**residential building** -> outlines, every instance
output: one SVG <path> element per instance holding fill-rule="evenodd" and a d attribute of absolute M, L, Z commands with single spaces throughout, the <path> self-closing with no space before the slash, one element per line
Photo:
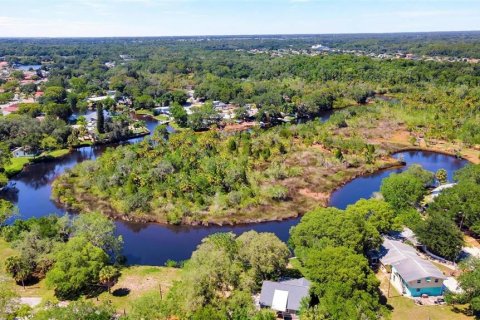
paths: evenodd
<path fill-rule="evenodd" d="M 39 154 L 37 153 L 30 152 L 26 150 L 22 147 L 18 147 L 12 151 L 12 154 L 14 158 L 25 157 L 33 157 Z"/>
<path fill-rule="evenodd" d="M 423 295 L 434 296 L 438 296 L 443 295 L 444 289 L 443 283 L 446 278 L 442 272 L 434 265 L 421 257 L 415 248 L 400 241 L 392 238 L 385 237 L 381 248 L 379 254 L 380 261 L 383 269 L 390 273 L 390 280 L 392 285 L 402 294 L 406 296 L 419 297 Z"/>
<path fill-rule="evenodd" d="M 285 318 L 288 317 L 296 319 L 300 308 L 302 299 L 308 297 L 309 295 L 310 282 L 304 278 L 294 279 L 277 282 L 269 281 L 263 281 L 259 303 L 260 307 L 268 307 L 277 312 Z"/>

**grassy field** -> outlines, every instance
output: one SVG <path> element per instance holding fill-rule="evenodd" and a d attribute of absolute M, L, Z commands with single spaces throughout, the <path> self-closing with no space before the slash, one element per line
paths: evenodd
<path fill-rule="evenodd" d="M 66 155 L 71 151 L 68 149 L 58 149 L 60 150 L 55 150 L 47 152 L 44 152 L 39 156 L 35 158 L 31 157 L 24 157 L 12 158 L 10 164 L 5 167 L 5 171 L 8 177 L 12 177 L 22 171 L 24 167 L 32 161 L 41 161 L 44 159 L 59 158 Z"/>
<path fill-rule="evenodd" d="M 161 289 L 163 295 L 167 293 L 174 281 L 179 279 L 180 273 L 180 269 L 174 268 L 150 266 L 131 266 L 121 270 L 121 276 L 118 281 L 112 289 L 110 294 L 107 292 L 102 293 L 99 297 L 100 302 L 110 301 L 116 309 L 120 312 L 124 310 L 128 312 L 130 308 L 130 303 L 145 294 L 153 292 L 160 292 Z"/>
<path fill-rule="evenodd" d="M 51 152 L 46 152 L 42 153 L 41 157 L 58 158 L 62 157 L 68 154 L 69 154 L 70 150 L 68 149 L 58 149 L 60 150 L 49 151 Z"/>
<path fill-rule="evenodd" d="M 449 305 L 433 306 L 422 306 L 416 305 L 412 299 L 401 296 L 392 285 L 390 287 L 390 295 L 387 299 L 387 304 L 392 311 L 392 320 L 403 320 L 407 319 L 424 320 L 471 320 L 475 318 L 463 314 L 464 305 L 457 308 Z M 388 279 L 380 270 L 376 277 L 382 282 L 380 287 L 385 296 L 388 289 Z"/>
<path fill-rule="evenodd" d="M 19 158 L 13 158 L 11 159 L 11 163 L 9 165 L 5 166 L 5 170 L 6 174 L 10 177 L 21 172 L 24 167 L 24 166 L 28 164 L 32 158 L 28 157 L 21 157 Z"/>
<path fill-rule="evenodd" d="M 154 115 L 153 111 L 151 110 L 143 109 L 139 109 L 141 110 L 137 110 L 134 112 L 138 115 L 145 115 L 150 116 L 157 120 L 163 122 L 171 120 L 169 116 L 164 114 Z"/>
<path fill-rule="evenodd" d="M 104 292 L 97 297 L 91 298 L 94 303 L 111 302 L 116 309 L 120 312 L 129 311 L 130 307 L 130 303 L 146 293 L 162 290 L 162 294 L 166 294 L 175 280 L 179 279 L 180 273 L 180 269 L 164 267 L 148 266 L 130 266 L 122 269 L 120 278 L 111 291 L 113 293 Z M 20 297 L 40 297 L 44 301 L 55 301 L 54 290 L 47 288 L 44 279 L 37 284 L 29 285 L 24 289 L 21 285 L 17 285 L 5 271 L 4 266 L 5 260 L 16 253 L 3 238 L 0 238 L 0 279 L 5 280 Z"/>

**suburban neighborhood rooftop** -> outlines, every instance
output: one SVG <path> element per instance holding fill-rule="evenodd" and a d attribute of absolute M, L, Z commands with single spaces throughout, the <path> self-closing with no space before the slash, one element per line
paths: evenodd
<path fill-rule="evenodd" d="M 405 281 L 410 281 L 430 277 L 442 279 L 447 279 L 440 270 L 430 262 L 420 257 L 417 252 L 416 249 L 398 240 L 396 240 L 385 237 L 380 252 L 380 260 L 383 265 L 389 265 L 394 266 Z"/>

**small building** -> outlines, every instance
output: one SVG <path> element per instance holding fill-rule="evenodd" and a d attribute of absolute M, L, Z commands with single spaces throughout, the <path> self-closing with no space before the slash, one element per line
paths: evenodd
<path fill-rule="evenodd" d="M 426 196 L 425 197 L 422 203 L 424 206 L 428 206 L 431 203 L 444 191 L 453 187 L 457 184 L 455 183 L 450 183 L 441 185 L 440 186 L 435 188 Z"/>
<path fill-rule="evenodd" d="M 38 155 L 38 153 L 34 153 L 26 150 L 22 147 L 18 147 L 12 151 L 12 154 L 14 158 L 27 157 L 33 157 L 37 155 Z"/>
<path fill-rule="evenodd" d="M 170 106 L 160 106 L 162 107 L 157 107 L 153 109 L 155 115 L 161 114 L 165 114 L 169 115 L 170 113 Z"/>
<path fill-rule="evenodd" d="M 213 101 L 212 103 L 214 107 L 215 108 L 219 109 L 223 109 L 223 108 L 227 107 L 227 104 L 221 101 Z"/>
<path fill-rule="evenodd" d="M 267 307 L 278 312 L 283 316 L 289 316 L 293 318 L 297 315 L 300 309 L 302 299 L 309 296 L 310 282 L 304 278 L 294 279 L 277 282 L 269 281 L 263 281 L 259 303 L 260 307 Z"/>
<path fill-rule="evenodd" d="M 439 196 L 444 190 L 454 187 L 457 184 L 455 183 L 450 183 L 448 184 L 444 184 L 436 188 L 431 191 L 431 196 L 433 199 Z"/>
<path fill-rule="evenodd" d="M 11 113 L 18 112 L 19 108 L 19 107 L 18 103 L 15 103 L 3 108 L 2 107 L 2 112 L 4 116 L 11 114 Z"/>
<path fill-rule="evenodd" d="M 439 296 L 443 295 L 444 289 L 443 281 L 447 279 L 442 272 L 434 265 L 421 257 L 415 248 L 400 241 L 385 237 L 381 248 L 379 254 L 380 261 L 383 268 L 390 273 L 390 280 L 392 285 L 403 295 L 413 297 L 419 297 L 423 295 L 434 296 Z"/>

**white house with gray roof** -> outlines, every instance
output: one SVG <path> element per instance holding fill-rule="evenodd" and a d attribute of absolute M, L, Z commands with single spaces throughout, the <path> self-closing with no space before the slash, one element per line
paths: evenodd
<path fill-rule="evenodd" d="M 283 315 L 296 315 L 300 309 L 302 299 L 309 296 L 310 282 L 306 278 L 295 279 L 277 282 L 269 281 L 263 281 L 259 303 L 261 307 L 268 307 L 275 311 L 283 313 Z"/>
<path fill-rule="evenodd" d="M 418 297 L 424 294 L 431 296 L 439 296 L 443 294 L 444 290 L 443 282 L 446 278 L 442 272 L 434 265 L 430 262 L 420 257 L 416 249 L 411 246 L 406 244 L 401 241 L 385 237 L 379 254 L 381 265 L 387 269 L 391 269 L 390 280 L 393 286 L 401 293 L 407 296 Z"/>

